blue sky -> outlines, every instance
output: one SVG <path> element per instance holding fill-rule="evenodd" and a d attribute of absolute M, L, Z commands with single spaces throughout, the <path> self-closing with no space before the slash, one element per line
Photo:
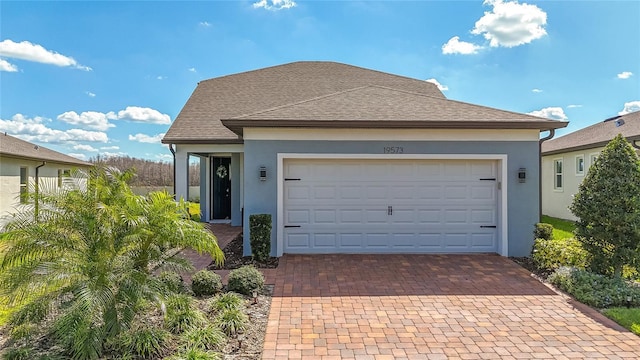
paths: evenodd
<path fill-rule="evenodd" d="M 122 154 L 156 160 L 170 160 L 170 153 L 159 141 L 200 80 L 300 60 L 331 60 L 440 83 L 447 98 L 503 109 L 570 121 L 569 127 L 558 134 L 570 132 L 624 112 L 640 110 L 640 2 L 636 1 L 345 1 L 262 0 L 238 1 L 134 1 L 76 1 L 46 2 L 0 1 L 0 131 L 84 159 L 97 155 Z"/>

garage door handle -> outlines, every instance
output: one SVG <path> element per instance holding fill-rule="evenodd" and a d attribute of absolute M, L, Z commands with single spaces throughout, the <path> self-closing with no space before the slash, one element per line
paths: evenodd
<path fill-rule="evenodd" d="M 283 227 L 288 228 L 299 228 L 302 226 L 298 225 L 286 225 Z"/>
<path fill-rule="evenodd" d="M 392 206 L 388 206 L 388 215 L 392 215 L 393 214 L 393 210 Z"/>
<path fill-rule="evenodd" d="M 479 227 L 484 228 L 497 228 L 497 226 L 493 225 L 482 225 Z"/>

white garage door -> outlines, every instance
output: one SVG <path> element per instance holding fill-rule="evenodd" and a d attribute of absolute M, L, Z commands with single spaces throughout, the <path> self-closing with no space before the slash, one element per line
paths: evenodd
<path fill-rule="evenodd" d="M 497 252 L 497 167 L 495 161 L 483 160 L 390 160 L 290 159 L 284 161 L 284 253 L 446 253 Z"/>

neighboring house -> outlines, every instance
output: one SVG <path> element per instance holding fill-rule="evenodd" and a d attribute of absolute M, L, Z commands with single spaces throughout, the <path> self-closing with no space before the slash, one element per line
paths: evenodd
<path fill-rule="evenodd" d="M 65 179 L 74 168 L 86 168 L 93 165 L 75 158 L 17 138 L 4 133 L 0 135 L 0 217 L 16 211 L 20 204 L 26 202 L 26 196 L 29 191 L 33 191 L 36 177 L 41 188 L 63 186 Z"/>
<path fill-rule="evenodd" d="M 542 144 L 542 210 L 543 214 L 564 219 L 577 220 L 568 208 L 573 200 L 573 196 L 577 193 L 579 185 L 599 154 L 609 141 L 619 134 L 621 134 L 634 145 L 635 149 L 640 149 L 635 142 L 640 140 L 640 111 L 613 117 L 583 129 L 571 133 L 558 138 L 547 141 Z"/>
<path fill-rule="evenodd" d="M 230 221 L 232 225 L 244 225 L 244 253 L 250 255 L 249 216 L 266 212 L 273 217 L 272 255 L 280 257 L 284 253 L 459 253 L 486 252 L 522 256 L 531 253 L 533 223 L 539 222 L 538 189 L 539 135 L 541 131 L 564 127 L 567 123 L 447 99 L 433 83 L 334 62 L 296 62 L 287 64 L 201 81 L 162 140 L 175 152 L 176 196 L 187 198 L 189 156 L 201 158 L 201 210 L 204 221 Z"/>

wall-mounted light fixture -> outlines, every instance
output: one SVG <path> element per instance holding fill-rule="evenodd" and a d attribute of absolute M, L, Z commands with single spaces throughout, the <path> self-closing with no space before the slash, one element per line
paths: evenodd
<path fill-rule="evenodd" d="M 525 183 L 526 181 L 526 168 L 519 168 L 518 173 L 518 179 L 519 183 Z"/>
<path fill-rule="evenodd" d="M 259 171 L 259 179 L 262 181 L 266 181 L 267 177 L 267 171 L 265 166 L 260 166 Z"/>

